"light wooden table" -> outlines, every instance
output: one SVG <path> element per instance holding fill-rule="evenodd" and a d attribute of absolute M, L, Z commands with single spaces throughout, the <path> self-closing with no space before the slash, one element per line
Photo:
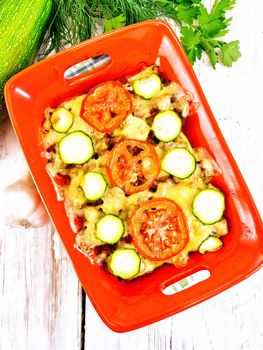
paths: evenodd
<path fill-rule="evenodd" d="M 44 228 L 23 230 L 1 227 L 0 256 L 0 349 L 5 350 L 68 350 L 117 350 L 121 349 L 130 350 L 163 350 L 167 349 L 178 350 L 259 350 L 263 349 L 263 269 L 229 290 L 203 303 L 174 316 L 150 326 L 126 334 L 116 334 L 109 330 L 98 317 L 91 304 L 85 296 L 52 225 L 48 224 Z M 215 71 L 208 66 L 205 59 L 195 65 L 195 70 L 223 133 L 248 185 L 260 212 L 263 213 L 263 159 L 262 155 L 263 111 L 263 22 L 262 18 L 263 4 L 262 0 L 239 1 L 232 14 L 234 18 L 231 33 L 228 38 L 232 40 L 239 38 L 241 42 L 242 57 L 231 69 L 219 67 Z M 2 187 L 16 180 L 20 170 L 26 165 L 9 123 L 0 131 L 0 182 Z"/>

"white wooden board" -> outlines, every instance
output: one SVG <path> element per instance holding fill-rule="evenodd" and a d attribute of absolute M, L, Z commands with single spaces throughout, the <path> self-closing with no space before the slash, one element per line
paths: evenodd
<path fill-rule="evenodd" d="M 263 273 L 262 269 L 241 283 L 205 302 L 160 322 L 129 333 L 118 334 L 111 331 L 102 323 L 87 298 L 85 311 L 83 308 L 81 287 L 60 242 L 50 223 L 43 228 L 23 230 L 0 227 L 0 349 L 7 350 L 54 350 L 98 350 L 138 349 L 143 350 L 259 350 L 263 349 Z M 229 40 L 241 39 L 242 58 L 230 69 L 219 66 L 214 70 L 208 66 L 205 58 L 195 65 L 195 70 L 221 129 L 249 187 L 260 212 L 263 213 L 263 174 L 262 139 L 263 123 L 262 92 L 263 70 L 263 2 L 260 0 L 238 1 L 233 13 L 233 22 Z M 24 160 L 9 123 L 0 131 L 0 178 L 2 187 L 18 178 L 21 168 L 25 167 Z M 81 322 L 84 314 L 85 328 Z M 207 4 L 214 2 L 206 0 Z"/>
<path fill-rule="evenodd" d="M 0 349 L 6 350 L 45 349 L 67 350 L 80 349 L 81 341 L 82 295 L 82 289 L 57 235 L 52 225 L 49 224 L 41 228 L 35 229 L 13 229 L 2 226 L 0 230 L 0 319 Z M 2 184 L 9 184 L 16 180 L 25 164 L 21 152 L 9 123 L 0 133 L 0 175 Z"/>

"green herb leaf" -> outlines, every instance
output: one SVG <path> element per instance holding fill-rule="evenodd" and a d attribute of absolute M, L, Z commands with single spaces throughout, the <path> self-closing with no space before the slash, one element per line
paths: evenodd
<path fill-rule="evenodd" d="M 206 37 L 212 37 L 217 34 L 222 30 L 226 28 L 226 25 L 221 17 L 219 18 L 214 17 L 209 14 L 208 13 L 206 8 L 202 5 L 200 8 L 200 13 L 198 17 L 199 24 L 202 32 Z"/>
<path fill-rule="evenodd" d="M 226 11 L 228 11 L 233 9 L 236 2 L 236 0 L 215 0 L 211 11 L 211 16 L 218 18 L 224 16 Z"/>
<path fill-rule="evenodd" d="M 238 45 L 233 43 L 239 43 L 236 41 L 228 44 L 222 41 L 215 39 L 222 37 L 228 32 L 228 28 L 231 22 L 232 18 L 226 18 L 226 12 L 234 8 L 235 0 L 215 0 L 211 11 L 209 13 L 205 6 L 201 3 L 198 3 L 195 8 L 196 12 L 196 18 L 192 19 L 192 23 L 183 20 L 181 32 L 182 36 L 181 40 L 191 63 L 195 62 L 197 58 L 201 57 L 200 50 L 206 53 L 210 60 L 211 64 L 214 69 L 218 61 L 218 47 L 221 51 L 222 61 L 224 65 L 229 66 L 241 56 Z M 187 28 L 186 30 L 182 28 Z"/>
<path fill-rule="evenodd" d="M 190 25 L 192 25 L 193 21 L 196 20 L 197 16 L 199 13 L 199 7 L 201 3 L 201 0 L 171 0 L 167 2 L 171 4 L 168 7 L 166 3 L 164 10 L 162 6 L 159 5 L 162 3 L 162 0 L 157 1 L 157 2 L 160 9 L 165 15 L 173 19 L 177 22 L 179 22 L 179 23 L 181 27 L 182 23 L 186 23 Z"/>
<path fill-rule="evenodd" d="M 218 57 L 217 53 L 215 49 L 215 46 L 210 43 L 209 40 L 207 40 L 204 38 L 201 39 L 201 44 L 202 48 L 207 54 L 210 60 L 211 64 L 215 70 L 216 63 L 218 62 Z"/>
<path fill-rule="evenodd" d="M 202 49 L 200 45 L 200 40 L 201 34 L 199 31 L 195 31 L 193 28 L 189 27 L 183 27 L 181 30 L 181 36 L 182 34 L 181 40 L 189 59 L 192 65 L 196 60 L 196 58 L 201 58 L 202 53 Z"/>
<path fill-rule="evenodd" d="M 104 32 L 106 32 L 123 27 L 125 26 L 126 22 L 126 17 L 122 14 L 114 18 L 108 20 L 107 18 L 105 22 Z"/>
<path fill-rule="evenodd" d="M 224 45 L 220 48 L 222 56 L 222 63 L 226 66 L 231 67 L 234 61 L 235 63 L 241 56 L 239 45 L 239 41 L 237 40 Z"/>
<path fill-rule="evenodd" d="M 194 7 L 185 7 L 179 6 L 177 12 L 177 16 L 180 21 L 183 22 L 190 24 L 192 24 L 198 13 L 198 8 Z"/>

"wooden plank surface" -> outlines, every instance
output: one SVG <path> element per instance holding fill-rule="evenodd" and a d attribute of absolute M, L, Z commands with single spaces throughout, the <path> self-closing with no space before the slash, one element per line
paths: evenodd
<path fill-rule="evenodd" d="M 133 350 L 135 349 L 146 350 L 239 350 L 243 349 L 250 350 L 259 350 L 263 349 L 263 319 L 262 315 L 263 305 L 263 287 L 262 283 L 263 271 L 261 270 L 238 285 L 203 303 L 169 318 L 144 328 L 123 334 L 118 334 L 109 330 L 98 317 L 92 305 L 88 301 L 86 312 L 86 329 L 85 350 L 99 349 L 108 350 Z"/>
<path fill-rule="evenodd" d="M 82 289 L 57 235 L 52 225 L 49 224 L 41 228 L 35 229 L 12 229 L 1 226 L 0 255 L 0 276 L 1 281 L 0 294 L 0 349 L 6 350 L 43 349 L 58 349 L 65 350 L 80 349 L 81 341 L 82 295 Z M 2 185 L 15 182 L 25 165 L 24 160 L 14 135 L 10 123 L 0 133 L 0 175 Z"/>
<path fill-rule="evenodd" d="M 7 350 L 47 350 L 71 349 L 100 350 L 138 349 L 143 350 L 191 350 L 259 350 L 263 349 L 263 269 L 229 290 L 201 304 L 160 322 L 129 333 L 117 334 L 109 330 L 100 320 L 89 301 L 82 303 L 82 290 L 57 235 L 50 224 L 42 228 L 23 230 L 0 227 L 0 349 Z M 263 67 L 263 1 L 253 0 L 248 5 L 248 1 L 239 1 L 232 13 L 234 19 L 229 40 L 241 39 L 242 58 L 230 69 L 218 66 L 216 71 L 208 66 L 205 58 L 195 66 L 195 70 L 223 133 L 249 187 L 260 212 L 263 212 L 263 191 L 262 132 L 263 128 L 262 95 Z M 0 187 L 18 179 L 21 168 L 25 167 L 24 160 L 9 123 L 0 131 Z M 85 315 L 85 329 L 82 322 L 82 315 Z"/>

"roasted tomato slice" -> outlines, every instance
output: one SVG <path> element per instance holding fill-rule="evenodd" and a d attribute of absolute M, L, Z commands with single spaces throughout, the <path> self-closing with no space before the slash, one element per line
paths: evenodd
<path fill-rule="evenodd" d="M 155 179 L 158 175 L 160 170 L 160 162 L 154 146 L 145 141 L 141 141 L 132 139 L 123 139 L 115 144 L 110 154 L 107 166 L 107 170 L 110 178 L 113 185 L 122 188 L 126 194 L 132 194 L 146 189 L 150 187 Z"/>
<path fill-rule="evenodd" d="M 129 93 L 119 81 L 107 81 L 96 86 L 91 89 L 83 100 L 80 116 L 92 127 L 99 132 L 109 132 L 121 124 L 132 110 L 132 100 Z"/>
<path fill-rule="evenodd" d="M 130 220 L 130 229 L 134 244 L 141 255 L 151 260 L 160 261 L 166 260 L 178 254 L 186 245 L 189 239 L 188 228 L 187 222 L 184 214 L 181 208 L 173 201 L 169 199 L 160 197 L 141 203 L 138 208 L 133 211 Z"/>

